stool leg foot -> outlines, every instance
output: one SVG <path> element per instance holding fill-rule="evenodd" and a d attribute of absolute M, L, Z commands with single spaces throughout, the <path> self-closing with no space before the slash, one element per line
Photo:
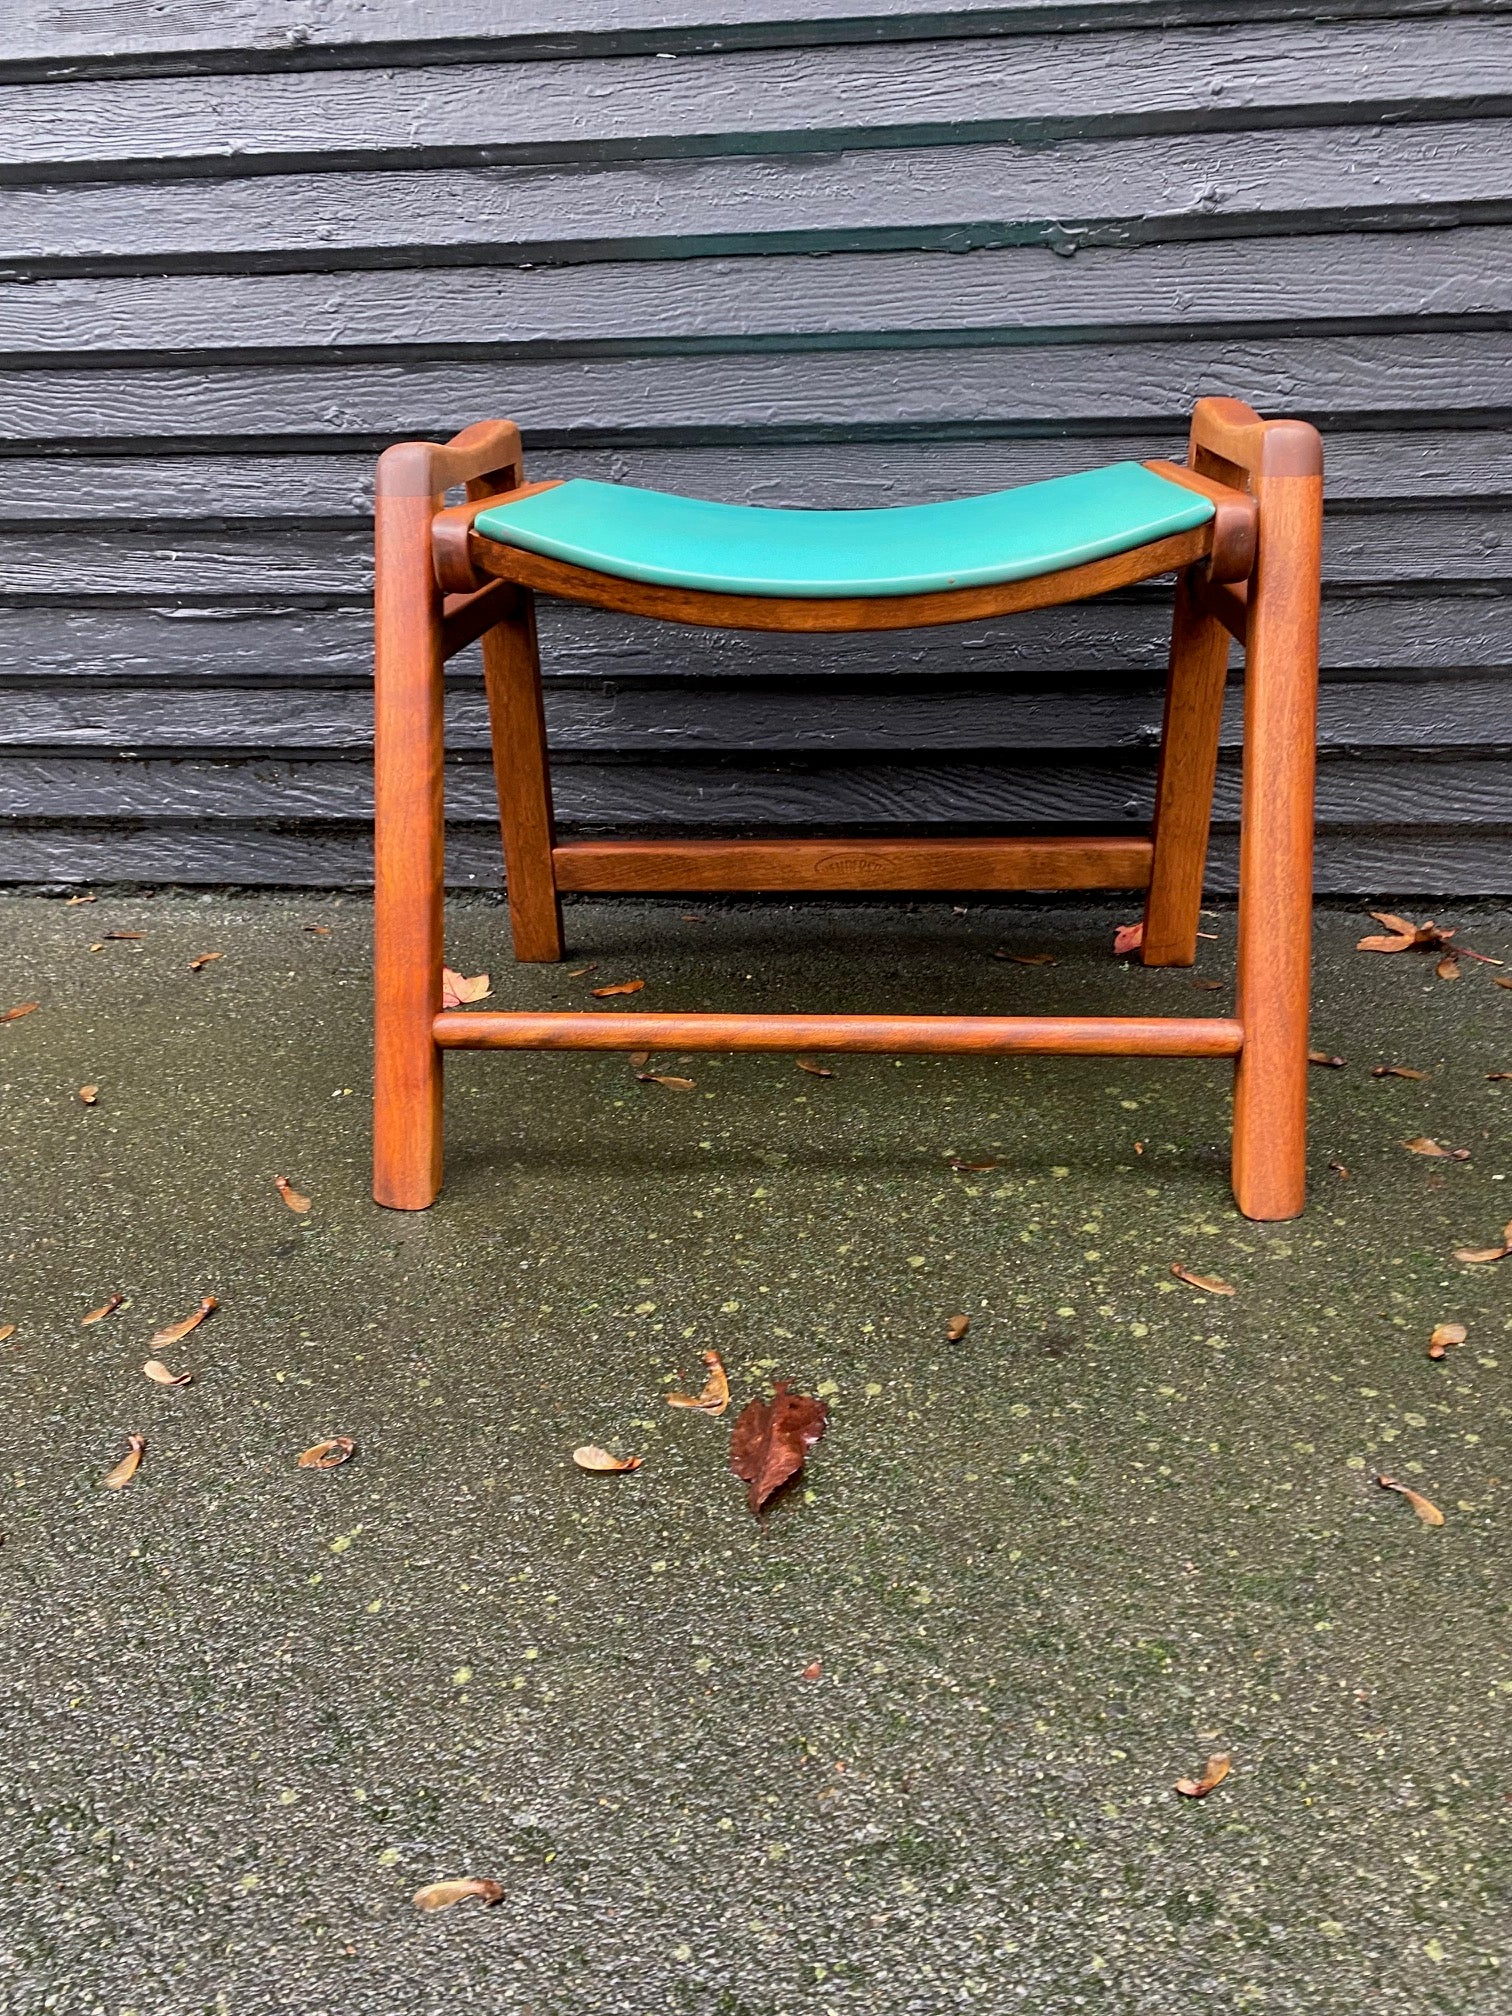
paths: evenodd
<path fill-rule="evenodd" d="M 412 489 L 418 479 L 400 460 L 390 479 L 401 494 L 385 495 L 381 462 L 377 508 L 375 711 L 375 1030 L 374 1197 L 379 1204 L 402 1210 L 422 1210 L 436 1200 L 442 1177 L 442 1062 L 431 1025 L 440 1005 L 444 868 L 441 602 L 431 571 L 429 526 L 435 499 L 402 492 L 407 472 Z"/>
<path fill-rule="evenodd" d="M 1142 959 L 1147 966 L 1189 966 L 1194 964 L 1230 641 L 1225 627 L 1198 606 L 1191 592 L 1190 575 L 1182 574 L 1176 590 L 1153 831 L 1154 857 L 1144 916 Z"/>
<path fill-rule="evenodd" d="M 506 884 L 515 957 L 521 962 L 554 962 L 564 957 L 561 911 L 553 864 L 554 837 L 549 762 L 543 710 L 533 594 L 521 588 L 512 610 L 481 640 L 505 861 Z"/>
<path fill-rule="evenodd" d="M 1253 1220 L 1287 1220 L 1303 1210 L 1306 1186 L 1307 1063 L 1322 480 L 1320 472 L 1262 475 L 1256 485 L 1260 507 L 1259 552 L 1251 589 L 1246 662 L 1245 733 L 1240 874 L 1237 1015 L 1243 1029 L 1234 1105 L 1233 1186 L 1240 1211 Z"/>

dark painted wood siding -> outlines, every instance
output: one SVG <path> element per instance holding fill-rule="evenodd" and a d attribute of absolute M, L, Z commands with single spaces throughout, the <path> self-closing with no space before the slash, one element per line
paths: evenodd
<path fill-rule="evenodd" d="M 0 54 L 0 878 L 362 883 L 370 870 L 370 465 L 388 441 L 506 414 L 524 425 L 534 475 L 587 473 L 768 505 L 881 505 L 951 496 L 1129 456 L 1178 453 L 1193 397 L 1217 390 L 1318 421 L 1330 447 L 1319 853 L 1324 889 L 1460 893 L 1512 890 L 1512 9 L 1502 4 L 1153 0 L 568 0 L 10 0 Z M 907 636 L 832 640 L 700 635 L 542 605 L 561 823 L 577 830 L 884 830 L 898 823 L 1120 828 L 1149 816 L 1166 618 L 1164 596 L 1140 590 L 1071 611 Z M 451 869 L 459 883 L 499 879 L 477 653 L 449 670 Z M 1233 879 L 1237 692 L 1220 783 L 1214 886 Z"/>

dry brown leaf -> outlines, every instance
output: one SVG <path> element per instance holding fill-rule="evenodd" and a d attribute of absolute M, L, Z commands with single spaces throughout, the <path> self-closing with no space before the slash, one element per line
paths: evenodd
<path fill-rule="evenodd" d="M 1419 1136 L 1405 1140 L 1401 1145 L 1410 1152 L 1422 1156 L 1441 1159 L 1469 1160 L 1471 1151 L 1465 1148 L 1447 1148 L 1431 1137 Z"/>
<path fill-rule="evenodd" d="M 1446 981 L 1458 980 L 1462 975 L 1458 957 L 1451 953 L 1441 958 L 1437 963 L 1435 969 L 1437 977 Z"/>
<path fill-rule="evenodd" d="M 970 1328 L 971 1320 L 970 1316 L 965 1314 L 956 1314 L 948 1318 L 946 1329 L 947 1340 L 952 1343 L 961 1341 L 967 1334 Z"/>
<path fill-rule="evenodd" d="M 306 923 L 303 928 L 305 932 L 314 935 L 328 936 L 332 934 L 333 927 L 327 924 L 313 923 Z"/>
<path fill-rule="evenodd" d="M 689 1078 L 674 1075 L 639 1072 L 635 1075 L 639 1083 L 654 1083 L 666 1089 L 682 1092 L 690 1091 L 696 1088 L 696 1081 Z"/>
<path fill-rule="evenodd" d="M 16 1333 L 18 1326 L 14 1323 L 0 1324 L 0 1342 L 4 1342 Z"/>
<path fill-rule="evenodd" d="M 643 979 L 635 979 L 591 989 L 594 998 L 607 998 L 633 994 L 642 990 L 645 984 Z"/>
<path fill-rule="evenodd" d="M 582 1445 L 572 1451 L 572 1460 L 582 1470 L 598 1473 L 621 1473 L 637 1470 L 644 1462 L 643 1457 L 616 1457 L 597 1445 Z"/>
<path fill-rule="evenodd" d="M 1329 1168 L 1337 1174 L 1341 1180 L 1349 1180 L 1350 1172 L 1346 1166 L 1337 1161 L 1330 1161 Z"/>
<path fill-rule="evenodd" d="M 127 1437 L 128 1451 L 118 1464 L 101 1480 L 103 1488 L 114 1491 L 119 1491 L 129 1484 L 139 1469 L 147 1447 L 145 1438 L 138 1434 L 131 1434 Z"/>
<path fill-rule="evenodd" d="M 1486 1074 L 1489 1082 L 1495 1082 L 1512 1081 L 1512 1071 L 1494 1071 Z"/>
<path fill-rule="evenodd" d="M 487 1907 L 501 1902 L 505 1894 L 504 1887 L 497 1880 L 475 1877 L 435 1882 L 422 1887 L 414 1893 L 413 1904 L 423 1911 L 436 1911 L 448 1908 L 468 1898 L 477 1898 Z"/>
<path fill-rule="evenodd" d="M 220 951 L 211 951 L 194 956 L 188 963 L 189 971 L 197 973 L 201 971 L 209 964 L 224 958 L 225 954 Z"/>
<path fill-rule="evenodd" d="M 1194 1287 L 1209 1293 L 1224 1296 L 1232 1296 L 1236 1292 L 1233 1286 L 1220 1279 L 1196 1274 L 1179 1263 L 1172 1263 L 1170 1270 L 1173 1276 Z"/>
<path fill-rule="evenodd" d="M 999 1162 L 995 1159 L 969 1160 L 962 1158 L 954 1158 L 949 1165 L 954 1173 L 987 1173 L 999 1167 Z"/>
<path fill-rule="evenodd" d="M 1308 1052 L 1308 1060 L 1310 1064 L 1331 1068 L 1344 1068 L 1347 1062 L 1342 1056 L 1329 1054 L 1325 1051 L 1313 1050 Z"/>
<path fill-rule="evenodd" d="M 1452 928 L 1439 927 L 1431 919 L 1417 926 L 1409 920 L 1391 913 L 1369 912 L 1370 916 L 1388 927 L 1388 936 L 1371 935 L 1358 940 L 1356 949 L 1382 953 L 1397 953 L 1412 949 L 1427 951 L 1444 947 L 1455 934 Z"/>
<path fill-rule="evenodd" d="M 833 1079 L 837 1074 L 833 1068 L 815 1063 L 805 1059 L 800 1058 L 795 1060 L 796 1068 L 814 1077 L 825 1079 Z"/>
<path fill-rule="evenodd" d="M 697 1396 L 671 1392 L 666 1396 L 667 1404 L 678 1408 L 701 1411 L 714 1416 L 722 1415 L 730 1403 L 730 1390 L 727 1374 L 718 1353 L 711 1350 L 703 1353 L 703 1362 L 708 1369 L 705 1386 Z"/>
<path fill-rule="evenodd" d="M 629 1062 L 633 1067 L 640 1068 L 649 1062 L 651 1053 L 647 1051 L 636 1051 L 629 1054 Z"/>
<path fill-rule="evenodd" d="M 1505 989 L 1512 989 L 1512 976 L 1500 975 L 1492 975 L 1493 984 Z"/>
<path fill-rule="evenodd" d="M 821 1659 L 815 1659 L 802 1670 L 800 1677 L 807 1681 L 816 1681 L 823 1676 L 823 1665 Z"/>
<path fill-rule="evenodd" d="M 490 975 L 464 976 L 448 968 L 443 968 L 442 981 L 442 1009 L 454 1009 L 487 998 L 491 992 Z"/>
<path fill-rule="evenodd" d="M 1468 1333 L 1465 1325 L 1455 1322 L 1437 1324 L 1432 1331 L 1426 1354 L 1432 1359 L 1442 1359 L 1448 1349 L 1464 1344 Z"/>
<path fill-rule="evenodd" d="M 1194 988 L 1204 991 L 1218 991 L 1222 989 L 1225 983 L 1221 980 L 1211 979 L 1197 979 L 1192 982 Z"/>
<path fill-rule="evenodd" d="M 1502 1244 L 1497 1247 L 1481 1249 L 1456 1249 L 1453 1257 L 1465 1263 L 1478 1264 L 1498 1261 L 1512 1255 L 1512 1220 L 1504 1228 Z"/>
<path fill-rule="evenodd" d="M 93 1106 L 98 1102 L 99 1088 L 96 1084 L 86 1084 L 79 1088 L 77 1096 L 80 1102 L 88 1106 Z"/>
<path fill-rule="evenodd" d="M 143 1364 L 142 1369 L 145 1376 L 154 1383 L 167 1387 L 184 1387 L 191 1383 L 194 1375 L 189 1370 L 175 1375 L 160 1359 L 151 1358 Z"/>
<path fill-rule="evenodd" d="M 1177 1793 L 1188 1799 L 1202 1799 L 1224 1782 L 1231 1770 L 1231 1759 L 1226 1753 L 1216 1753 L 1208 1757 L 1202 1776 L 1197 1779 L 1183 1778 L 1176 1781 L 1174 1788 Z"/>
<path fill-rule="evenodd" d="M 1378 1065 L 1371 1068 L 1370 1075 L 1374 1078 L 1396 1077 L 1408 1080 L 1419 1081 L 1426 1079 L 1427 1073 L 1418 1069 L 1396 1065 Z"/>
<path fill-rule="evenodd" d="M 1144 925 L 1142 921 L 1118 927 L 1115 932 L 1113 948 L 1114 956 L 1125 956 L 1142 949 Z"/>
<path fill-rule="evenodd" d="M 1426 1525 L 1440 1527 L 1445 1523 L 1444 1515 L 1432 1502 L 1419 1492 L 1383 1474 L 1378 1474 L 1375 1481 L 1382 1488 L 1398 1493 L 1408 1502 L 1419 1519 Z"/>
<path fill-rule="evenodd" d="M 0 1023 L 10 1023 L 23 1018 L 36 1010 L 40 1004 L 34 1000 L 19 1003 L 0 1013 Z"/>
<path fill-rule="evenodd" d="M 598 962 L 595 961 L 575 969 L 571 969 L 565 977 L 572 978 L 583 977 L 598 970 Z"/>
<path fill-rule="evenodd" d="M 106 1301 L 86 1314 L 81 1320 L 81 1327 L 87 1327 L 98 1323 L 112 1314 L 123 1305 L 125 1298 L 122 1294 L 111 1294 Z"/>
<path fill-rule="evenodd" d="M 1003 949 L 996 949 L 990 954 L 993 958 L 1025 966 L 1054 966 L 1058 964 L 1057 957 L 1046 952 L 1030 953 L 1018 953 Z"/>
<path fill-rule="evenodd" d="M 785 1382 L 776 1382 L 771 1402 L 753 1398 L 742 1411 L 732 1434 L 729 1460 L 732 1471 L 748 1484 L 748 1505 L 757 1514 L 774 1493 L 803 1469 L 807 1451 L 825 1434 L 828 1412 L 825 1402 L 792 1393 Z"/>
<path fill-rule="evenodd" d="M 349 1436 L 337 1436 L 320 1441 L 300 1453 L 296 1460 L 296 1467 L 329 1471 L 344 1464 L 356 1453 L 355 1439 Z"/>
<path fill-rule="evenodd" d="M 282 1175 L 275 1175 L 273 1179 L 274 1185 L 287 1207 L 297 1214 L 307 1213 L 311 1207 L 311 1199 L 294 1189 L 288 1178 Z"/>
<path fill-rule="evenodd" d="M 69 896 L 66 900 L 66 907 L 74 907 L 80 905 L 93 903 L 98 900 L 94 893 L 80 893 Z"/>
<path fill-rule="evenodd" d="M 218 1300 L 215 1296 L 202 1297 L 194 1312 L 176 1323 L 162 1328 L 155 1332 L 149 1341 L 151 1346 L 160 1347 L 179 1341 L 195 1329 L 219 1307 Z"/>
<path fill-rule="evenodd" d="M 117 930 L 106 932 L 103 936 L 104 941 L 115 941 L 126 942 L 143 940 L 147 934 L 140 931 Z"/>

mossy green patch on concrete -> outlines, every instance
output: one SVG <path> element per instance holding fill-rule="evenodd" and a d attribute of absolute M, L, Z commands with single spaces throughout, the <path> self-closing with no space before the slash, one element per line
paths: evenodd
<path fill-rule="evenodd" d="M 429 1214 L 383 1213 L 367 1200 L 370 908 L 354 897 L 103 897 L 94 905 L 3 899 L 7 998 L 42 1004 L 0 1033 L 4 1203 L 0 1612 L 9 1644 L 0 1707 L 0 2007 L 21 2012 L 674 2011 L 717 2016 L 876 2011 L 1499 2012 L 1508 2004 L 1507 1368 L 1512 1362 L 1512 1266 L 1461 1267 L 1452 1249 L 1492 1243 L 1512 1204 L 1512 1005 L 1482 966 L 1438 982 L 1430 959 L 1356 954 L 1362 916 L 1320 914 L 1315 1037 L 1347 1066 L 1314 1071 L 1311 1205 L 1293 1225 L 1250 1225 L 1228 1195 L 1226 1067 L 1141 1060 L 842 1058 L 819 1080 L 780 1057 L 655 1057 L 692 1091 L 642 1084 L 623 1056 L 454 1056 L 448 1063 L 448 1188 Z M 592 1006 L 592 986 L 643 977 L 636 1007 L 1228 1013 L 1233 913 L 1214 914 L 1195 975 L 1112 959 L 1113 907 L 571 905 L 564 967 L 514 968 L 499 905 L 465 898 L 449 909 L 448 963 L 493 977 L 493 1006 Z M 739 1404 L 780 1376 L 830 1399 L 832 1424 L 799 1485 L 756 1522 L 725 1462 L 730 1424 L 665 1406 L 721 1351 Z M 180 1392 L 143 1379 L 148 1337 L 209 1293 L 222 1307 L 167 1357 L 197 1374 Z M 506 1900 L 423 1917 L 408 1902 L 423 1881 L 494 1875 Z M 1512 917 L 1471 907 L 1448 918 L 1479 951 L 1512 957 Z M 583 1441 L 645 1456 L 633 1475 L 587 1476 L 569 1460 Z M 1233 1775 L 1200 1804 L 1170 1789 L 1222 1748 Z M 99 1486 L 132 1431 L 149 1442 L 140 1476 L 119 1495 Z M 345 1433 L 360 1453 L 333 1472 L 296 1470 L 298 1451 Z M 1445 1510 L 1437 1531 L 1372 1481 L 1384 1468 Z M 1472 1150 L 1462 1164 L 1407 1153 L 1418 1134 Z M 1434 1364 L 1428 1333 L 1451 1319 L 1469 1340 Z M 1215 1298 L 1172 1278 L 1173 1261 L 1236 1288 Z M 276 1173 L 314 1199 L 306 1218 L 279 1200 Z M 117 1291 L 128 1305 L 88 1329 L 78 1319 Z M 992 959 L 997 949 L 1055 953 L 1055 967 Z M 1378 1062 L 1422 1068 L 1422 1081 L 1369 1076 Z"/>

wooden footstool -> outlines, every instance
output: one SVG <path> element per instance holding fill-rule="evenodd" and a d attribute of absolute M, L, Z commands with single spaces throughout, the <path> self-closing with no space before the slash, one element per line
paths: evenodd
<path fill-rule="evenodd" d="M 378 467 L 376 617 L 376 1014 L 374 1195 L 382 1205 L 415 1210 L 433 1203 L 442 1182 L 442 1055 L 449 1048 L 1043 1053 L 1234 1058 L 1233 1187 L 1240 1210 L 1256 1220 L 1294 1217 L 1304 1205 L 1311 856 L 1322 492 L 1321 440 L 1305 422 L 1262 419 L 1233 399 L 1202 399 L 1193 413 L 1187 465 L 1124 463 L 976 498 L 913 507 L 835 512 L 738 507 L 585 480 L 525 484 L 518 428 L 502 420 L 476 424 L 444 444 L 400 443 Z M 665 621 L 748 630 L 844 632 L 947 624 L 1076 601 L 1172 572 L 1177 580 L 1154 823 L 1149 838 L 555 840 L 534 615 L 536 592 Z M 515 957 L 534 962 L 563 957 L 559 892 L 1145 889 L 1143 963 L 1188 966 L 1194 957 L 1230 637 L 1244 645 L 1246 668 L 1237 999 L 1233 1018 L 636 1013 L 443 1011 L 443 662 L 481 637 Z M 444 509 L 444 492 L 461 484 L 469 501 Z"/>

